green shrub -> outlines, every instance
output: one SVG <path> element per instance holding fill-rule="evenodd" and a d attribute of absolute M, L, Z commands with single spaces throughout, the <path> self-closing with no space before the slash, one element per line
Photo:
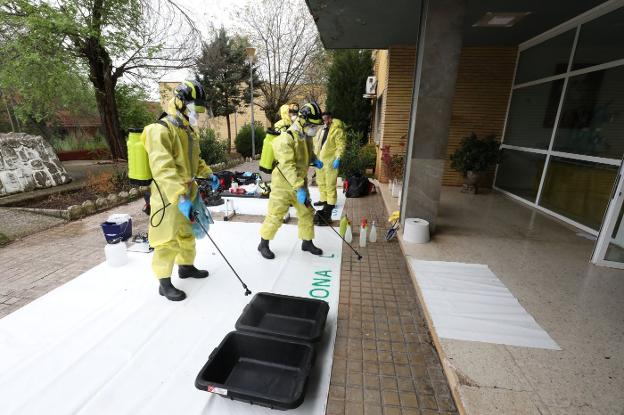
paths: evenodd
<path fill-rule="evenodd" d="M 365 163 L 361 155 L 361 149 L 362 133 L 354 131 L 353 129 L 347 129 L 346 134 L 347 140 L 345 150 L 342 156 L 339 171 L 339 175 L 344 178 L 348 178 L 358 173 L 364 173 L 365 168 Z"/>
<path fill-rule="evenodd" d="M 90 151 L 99 150 L 104 150 L 109 149 L 103 135 L 97 134 L 93 137 L 81 136 L 75 134 L 71 134 L 64 137 L 57 136 L 53 138 L 51 144 L 55 151 L 60 152 L 79 151 L 86 150 Z"/>
<path fill-rule="evenodd" d="M 376 146 L 374 144 L 370 144 L 365 146 L 360 149 L 360 156 L 364 169 L 375 169 L 376 166 L 377 154 Z"/>
<path fill-rule="evenodd" d="M 471 133 L 470 135 L 462 139 L 460 145 L 450 157 L 451 163 L 451 167 L 455 170 L 461 173 L 465 177 L 468 171 L 482 172 L 487 170 L 498 162 L 500 157 L 500 152 L 499 148 L 500 144 L 495 135 L 489 135 L 482 139 L 477 137 L 475 133 Z"/>
<path fill-rule="evenodd" d="M 122 130 L 126 131 L 130 128 L 140 128 L 154 122 L 158 115 L 157 113 L 152 113 L 147 105 L 148 95 L 142 88 L 136 85 L 118 84 L 115 91 L 115 97 L 116 99 L 120 125 Z"/>
<path fill-rule="evenodd" d="M 216 136 L 215 131 L 209 128 L 205 128 L 200 130 L 199 134 L 200 156 L 209 165 L 227 161 L 227 144 L 219 140 Z"/>
<path fill-rule="evenodd" d="M 244 157 L 249 157 L 252 155 L 251 136 L 251 128 L 250 124 L 244 124 L 235 137 L 235 145 L 237 152 L 241 154 Z M 260 122 L 256 122 L 254 127 L 255 133 L 255 154 L 257 155 L 261 153 L 262 145 L 265 135 L 265 129 Z"/>

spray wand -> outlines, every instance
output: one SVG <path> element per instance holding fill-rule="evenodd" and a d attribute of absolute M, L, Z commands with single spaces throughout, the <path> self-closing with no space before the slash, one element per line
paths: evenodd
<path fill-rule="evenodd" d="M 245 291 L 244 295 L 247 296 L 252 294 L 245 283 L 238 274 L 234 268 L 230 263 L 226 257 L 215 242 L 211 237 L 208 232 L 199 220 L 195 222 L 199 225 L 206 235 L 210 240 L 237 278 L 241 284 Z M 199 216 L 199 211 L 194 211 L 193 213 L 195 217 Z"/>

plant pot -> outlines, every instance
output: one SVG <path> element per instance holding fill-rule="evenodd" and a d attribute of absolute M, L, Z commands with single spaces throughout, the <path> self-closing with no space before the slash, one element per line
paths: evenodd
<path fill-rule="evenodd" d="M 478 194 L 478 186 L 481 176 L 480 172 L 468 171 L 464 177 L 464 183 L 462 187 L 462 192 L 467 193 L 474 194 Z"/>

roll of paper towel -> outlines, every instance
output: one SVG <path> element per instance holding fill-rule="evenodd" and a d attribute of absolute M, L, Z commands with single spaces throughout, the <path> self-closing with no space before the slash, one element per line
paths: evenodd
<path fill-rule="evenodd" d="M 429 231 L 429 222 L 425 220 L 417 218 L 407 218 L 405 222 L 403 234 L 403 239 L 405 242 L 416 243 L 424 243 L 428 242 L 430 238 Z"/>

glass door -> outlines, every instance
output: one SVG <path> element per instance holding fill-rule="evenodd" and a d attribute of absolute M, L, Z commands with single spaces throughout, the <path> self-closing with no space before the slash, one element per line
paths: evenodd
<path fill-rule="evenodd" d="M 592 258 L 592 262 L 598 265 L 624 269 L 624 225 L 623 221 L 624 207 L 624 172 L 621 164 L 614 186 L 612 194 L 594 250 Z"/>

